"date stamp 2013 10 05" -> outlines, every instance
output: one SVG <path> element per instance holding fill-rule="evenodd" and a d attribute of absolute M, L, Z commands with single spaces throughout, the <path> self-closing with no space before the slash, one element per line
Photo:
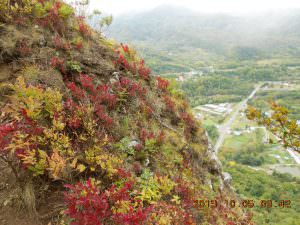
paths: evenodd
<path fill-rule="evenodd" d="M 219 202 L 221 201 L 215 199 L 211 200 L 204 200 L 201 199 L 194 201 L 194 203 L 196 207 L 201 209 L 208 208 L 215 208 L 220 207 L 223 205 L 227 206 L 231 208 L 280 208 L 282 209 L 287 208 L 291 208 L 292 204 L 291 200 L 271 200 L 267 199 L 263 200 L 238 200 L 240 201 L 234 200 L 222 200 L 222 202 Z"/>

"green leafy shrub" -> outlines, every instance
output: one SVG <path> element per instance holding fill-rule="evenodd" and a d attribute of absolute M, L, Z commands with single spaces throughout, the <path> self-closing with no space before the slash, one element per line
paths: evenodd
<path fill-rule="evenodd" d="M 67 19 L 71 17 L 72 14 L 73 16 L 74 12 L 74 11 L 72 7 L 66 4 L 62 4 L 62 5 L 59 10 L 59 14 L 63 19 Z"/>
<path fill-rule="evenodd" d="M 5 22 L 9 21 L 19 23 L 24 25 L 26 24 L 28 19 L 25 17 L 28 17 L 32 12 L 34 7 L 35 1 L 27 0 L 22 0 L 21 4 L 20 4 L 16 1 L 5 0 L 1 0 L 0 3 L 0 21 Z"/>
<path fill-rule="evenodd" d="M 70 70 L 76 72 L 81 73 L 82 71 L 81 67 L 79 63 L 74 61 L 67 61 L 67 65 Z"/>
<path fill-rule="evenodd" d="M 124 137 L 121 141 L 115 144 L 115 146 L 120 152 L 125 153 L 128 155 L 133 155 L 135 154 L 135 150 L 134 148 L 135 146 L 131 144 L 132 142 L 130 138 L 128 137 Z"/>
<path fill-rule="evenodd" d="M 153 175 L 153 173 L 148 169 L 144 169 L 143 173 L 141 175 L 138 179 L 139 189 L 140 187 L 140 194 L 135 198 L 142 200 L 143 202 L 147 202 L 151 204 L 155 204 L 164 196 L 169 195 L 176 185 L 177 184 L 168 178 L 169 177 L 163 176 L 158 177 L 160 176 Z"/>
<path fill-rule="evenodd" d="M 157 181 L 153 176 L 153 174 L 149 169 L 145 169 L 142 174 L 138 181 L 141 189 L 140 195 L 137 196 L 137 198 L 145 202 L 152 203 L 154 203 L 161 199 L 162 195 L 160 191 L 160 187 L 158 182 Z"/>
<path fill-rule="evenodd" d="M 35 5 L 34 12 L 38 22 L 42 25 L 51 29 L 61 34 L 65 32 L 65 28 L 67 24 L 69 18 L 74 14 L 73 9 L 73 8 L 66 4 L 60 1 L 56 0 L 49 0 L 45 1 L 38 1 Z"/>
<path fill-rule="evenodd" d="M 14 104 L 10 105 L 11 110 L 8 111 L 13 120 L 12 137 L 9 144 L 5 148 L 7 152 L 6 156 L 12 158 L 9 160 L 20 161 L 23 166 L 33 173 L 34 176 L 44 175 L 56 179 L 68 179 L 72 172 L 78 171 L 80 173 L 87 171 L 104 171 L 109 178 L 118 172 L 117 170 L 122 161 L 118 156 L 111 154 L 104 149 L 108 143 L 107 139 L 96 136 L 96 124 L 93 118 L 93 108 L 86 105 L 82 107 L 76 105 L 77 110 L 73 112 L 68 109 L 75 106 L 71 101 L 63 105 L 62 95 L 57 91 L 49 88 L 45 89 L 26 85 L 23 78 L 21 76 L 13 87 L 15 92 L 12 98 Z M 76 143 L 80 142 L 86 146 L 83 150 L 77 152 L 74 143 L 74 133 L 69 131 L 76 125 L 81 126 L 81 130 L 76 133 Z M 72 120 L 76 118 L 76 122 Z M 0 126 L 8 126 L 4 124 Z"/>

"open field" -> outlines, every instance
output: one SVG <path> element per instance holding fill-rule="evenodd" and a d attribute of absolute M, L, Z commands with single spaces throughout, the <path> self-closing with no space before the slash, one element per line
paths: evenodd
<path fill-rule="evenodd" d="M 269 173 L 270 174 L 275 171 L 282 173 L 288 173 L 294 176 L 300 176 L 300 172 L 294 159 L 277 141 L 276 137 L 263 127 L 261 127 L 253 121 L 249 121 L 246 117 L 245 112 L 245 108 L 240 109 L 241 102 L 237 104 L 223 104 L 207 105 L 200 106 L 194 108 L 196 112 L 201 114 L 202 121 L 205 127 L 209 128 L 214 127 L 218 128 L 220 133 L 225 124 L 231 122 L 230 126 L 223 130 L 223 134 L 225 139 L 221 147 L 219 158 L 225 163 L 230 161 L 234 161 Z M 297 118 L 296 112 L 300 112 L 298 109 L 298 103 L 292 104 L 299 95 L 298 87 L 299 83 L 282 82 L 272 82 L 267 85 L 262 86 L 261 90 L 258 89 L 257 93 L 251 98 L 249 98 L 249 104 L 257 106 L 258 103 L 264 104 L 263 110 L 268 111 L 270 108 L 269 103 L 271 98 L 275 98 L 281 102 L 287 104 L 292 108 L 296 109 L 292 115 Z M 206 108 L 219 110 L 223 108 L 223 113 L 213 113 Z M 230 112 L 222 106 L 230 106 Z M 266 87 L 269 88 L 271 87 L 277 90 L 267 90 Z M 213 138 L 213 143 L 216 143 L 216 137 Z M 269 143 L 270 139 L 273 144 Z M 278 89 L 282 87 L 282 91 Z M 289 83 L 289 85 L 282 85 Z M 236 116 L 232 118 L 234 114 Z"/>

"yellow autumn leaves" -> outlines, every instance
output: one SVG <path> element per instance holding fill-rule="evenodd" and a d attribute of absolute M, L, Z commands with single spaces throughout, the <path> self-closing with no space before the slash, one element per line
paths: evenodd
<path fill-rule="evenodd" d="M 249 107 L 247 115 L 250 120 L 255 120 L 259 123 L 267 127 L 271 132 L 275 134 L 277 138 L 281 140 L 284 146 L 291 148 L 297 151 L 300 151 L 300 126 L 296 123 L 298 122 L 289 118 L 289 110 L 273 102 L 271 109 L 272 109 L 272 113 L 268 115 L 252 107 Z"/>
<path fill-rule="evenodd" d="M 100 172 L 104 171 L 110 177 L 114 175 L 122 161 L 119 157 L 106 151 L 105 147 L 108 143 L 107 135 L 99 140 L 96 134 L 97 124 L 91 115 L 87 115 L 79 112 L 82 119 L 83 128 L 72 132 L 67 128 L 66 119 L 70 117 L 64 109 L 63 95 L 58 91 L 50 88 L 44 89 L 40 87 L 28 86 L 21 76 L 12 87 L 14 93 L 10 99 L 10 104 L 4 109 L 5 113 L 10 115 L 10 119 L 20 124 L 24 123 L 24 112 L 31 122 L 22 126 L 26 128 L 20 130 L 15 133 L 7 149 L 11 154 L 12 159 L 21 161 L 24 166 L 36 176 L 46 175 L 55 180 L 60 179 L 66 180 L 73 174 L 82 173 L 86 171 Z M 79 142 L 81 146 L 85 146 L 85 150 L 77 150 L 74 146 L 74 142 Z M 86 113 L 89 114 L 94 111 L 86 107 Z"/>

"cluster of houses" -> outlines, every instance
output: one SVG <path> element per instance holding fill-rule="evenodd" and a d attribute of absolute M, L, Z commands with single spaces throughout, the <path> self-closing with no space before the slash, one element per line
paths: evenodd
<path fill-rule="evenodd" d="M 207 74 L 214 73 L 215 71 L 214 67 L 213 66 L 209 66 L 207 67 L 203 67 L 198 70 L 193 70 L 188 72 L 184 72 L 180 74 L 176 80 L 180 82 L 183 82 L 187 80 L 192 79 L 197 77 L 202 76 L 205 74 Z"/>
<path fill-rule="evenodd" d="M 293 87 L 293 83 L 288 82 L 284 81 L 271 81 L 273 82 L 268 82 L 263 86 L 262 90 L 268 90 L 279 89 L 283 89 L 292 88 Z"/>
<path fill-rule="evenodd" d="M 229 114 L 233 111 L 232 106 L 232 104 L 228 103 L 222 103 L 220 104 L 207 104 L 199 106 L 194 109 L 201 111 L 202 111 L 213 114 L 221 116 L 225 116 L 224 117 Z"/>

